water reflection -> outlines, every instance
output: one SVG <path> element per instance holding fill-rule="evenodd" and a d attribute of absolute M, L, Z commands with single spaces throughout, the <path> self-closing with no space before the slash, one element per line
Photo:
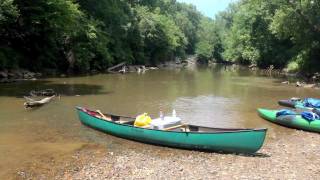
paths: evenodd
<path fill-rule="evenodd" d="M 238 113 L 234 108 L 239 104 L 239 100 L 237 99 L 226 98 L 222 97 L 218 97 L 210 95 L 210 96 L 187 97 L 183 97 L 179 98 L 173 103 L 173 107 L 174 107 L 181 118 L 186 122 L 191 124 L 204 125 L 214 127 L 241 127 L 242 125 L 241 119 L 239 117 Z"/>
<path fill-rule="evenodd" d="M 29 95 L 30 90 L 35 90 L 54 89 L 58 94 L 66 96 L 83 95 L 87 95 L 106 94 L 111 92 L 109 92 L 103 91 L 103 86 L 101 85 L 89 84 L 76 84 L 64 81 L 58 83 L 46 80 L 40 80 L 38 81 L 25 81 L 17 82 L 10 84 L 1 84 L 0 87 L 0 96 L 8 96 L 21 97 L 27 95 Z"/>

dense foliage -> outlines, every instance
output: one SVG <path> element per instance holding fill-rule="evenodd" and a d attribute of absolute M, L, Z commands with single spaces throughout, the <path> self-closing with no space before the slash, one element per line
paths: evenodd
<path fill-rule="evenodd" d="M 312 0 L 276 0 L 272 1 L 258 0 L 241 0 L 231 4 L 227 10 L 217 15 L 214 21 L 215 25 L 206 25 L 213 30 L 206 30 L 208 35 L 211 31 L 211 39 L 215 39 L 214 43 L 206 43 L 200 40 L 199 48 L 198 52 L 209 59 L 221 57 L 225 60 L 231 61 L 239 63 L 256 64 L 260 67 L 265 68 L 271 65 L 277 68 L 282 68 L 286 67 L 290 70 L 300 70 L 306 73 L 312 73 L 320 70 L 320 1 Z M 218 48 L 212 45 L 219 45 Z M 204 38 L 210 41 L 208 37 Z"/>
<path fill-rule="evenodd" d="M 171 0 L 134 0 L 128 1 L 120 0 L 8 0 L 0 0 L 0 69 L 7 68 L 7 69 L 21 67 L 37 71 L 45 69 L 58 69 L 62 71 L 85 71 L 95 69 L 100 70 L 123 61 L 134 64 L 153 64 L 194 53 L 197 40 L 196 35 L 202 15 L 193 6 Z"/>
<path fill-rule="evenodd" d="M 218 62 L 229 61 L 246 64 L 256 64 L 260 67 L 266 68 L 272 65 L 276 68 L 287 68 L 291 70 L 299 70 L 312 73 L 320 70 L 320 1 L 314 0 L 275 0 L 271 1 L 259 0 L 239 0 L 230 5 L 228 9 L 218 14 L 214 20 L 201 15 L 194 6 L 172 0 L 27 0 L 0 0 L 0 69 L 7 69 L 19 67 L 37 71 L 48 69 L 58 69 L 62 71 L 76 71 L 103 70 L 110 66 L 123 61 L 133 64 L 154 64 L 191 54 L 197 54 L 201 61 L 206 62 L 213 60 Z"/>

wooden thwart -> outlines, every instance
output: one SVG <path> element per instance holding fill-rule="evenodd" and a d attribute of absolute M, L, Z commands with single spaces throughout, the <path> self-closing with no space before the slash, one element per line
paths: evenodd
<path fill-rule="evenodd" d="M 174 126 L 166 128 L 162 129 L 165 130 L 165 131 L 175 129 L 181 127 L 186 126 L 186 124 L 181 124 L 179 125 Z"/>

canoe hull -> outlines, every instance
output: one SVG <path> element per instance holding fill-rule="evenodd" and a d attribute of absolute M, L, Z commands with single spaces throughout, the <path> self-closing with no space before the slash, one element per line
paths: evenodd
<path fill-rule="evenodd" d="M 258 112 L 261 117 L 271 122 L 282 125 L 288 127 L 303 130 L 314 132 L 320 132 L 320 121 L 318 120 L 312 121 L 310 122 L 301 117 L 301 115 L 290 115 L 279 117 L 277 119 L 276 114 L 277 110 L 259 109 L 258 108 Z"/>
<path fill-rule="evenodd" d="M 106 121 L 88 114 L 79 109 L 77 109 L 80 121 L 84 124 L 88 126 L 99 130 L 104 132 L 115 136 L 147 143 L 178 148 L 198 150 L 213 151 L 231 152 L 238 153 L 253 153 L 259 150 L 263 144 L 266 134 L 266 129 L 252 130 L 246 130 L 234 132 L 199 133 L 193 132 L 162 131 L 160 130 L 148 129 L 136 127 L 130 125 L 120 124 L 114 122 Z"/>
<path fill-rule="evenodd" d="M 278 103 L 279 105 L 283 106 L 297 109 L 299 111 L 310 111 L 315 108 L 312 108 L 304 106 L 303 102 L 301 101 L 284 100 L 279 100 Z M 316 107 L 315 109 L 317 109 Z"/>
<path fill-rule="evenodd" d="M 294 106 L 300 102 L 289 100 L 279 100 L 278 103 L 279 105 L 292 108 L 294 108 L 296 107 Z"/>

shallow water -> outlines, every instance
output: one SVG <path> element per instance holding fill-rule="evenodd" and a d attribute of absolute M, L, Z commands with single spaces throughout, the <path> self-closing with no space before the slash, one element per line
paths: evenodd
<path fill-rule="evenodd" d="M 0 84 L 0 179 L 11 177 L 17 172 L 26 169 L 32 169 L 36 171 L 51 172 L 51 166 L 63 162 L 76 151 L 83 148 L 88 144 L 99 144 L 111 151 L 121 151 L 133 146 L 137 148 L 158 148 L 158 147 L 131 142 L 110 136 L 96 131 L 82 125 L 77 118 L 74 107 L 78 105 L 122 115 L 134 116 L 147 111 L 152 117 L 156 117 L 161 107 L 166 114 L 171 114 L 172 109 L 176 110 L 178 116 L 188 123 L 215 127 L 268 128 L 268 138 L 277 136 L 279 134 L 290 134 L 292 130 L 272 124 L 258 117 L 256 111 L 257 107 L 280 108 L 277 104 L 277 100 L 292 97 L 320 97 L 320 91 L 314 89 L 298 88 L 280 83 L 283 79 L 259 75 L 255 72 L 251 72 L 244 68 L 233 66 L 226 67 L 222 66 L 216 66 L 209 68 L 203 68 L 175 70 L 154 70 L 141 74 L 133 73 L 124 75 L 118 74 L 103 74 L 99 75 L 65 78 L 52 78 L 35 81 L 22 82 L 11 84 Z M 23 108 L 24 96 L 31 90 L 49 89 L 54 89 L 61 94 L 61 99 L 57 98 L 52 102 L 37 109 L 27 110 Z"/>

